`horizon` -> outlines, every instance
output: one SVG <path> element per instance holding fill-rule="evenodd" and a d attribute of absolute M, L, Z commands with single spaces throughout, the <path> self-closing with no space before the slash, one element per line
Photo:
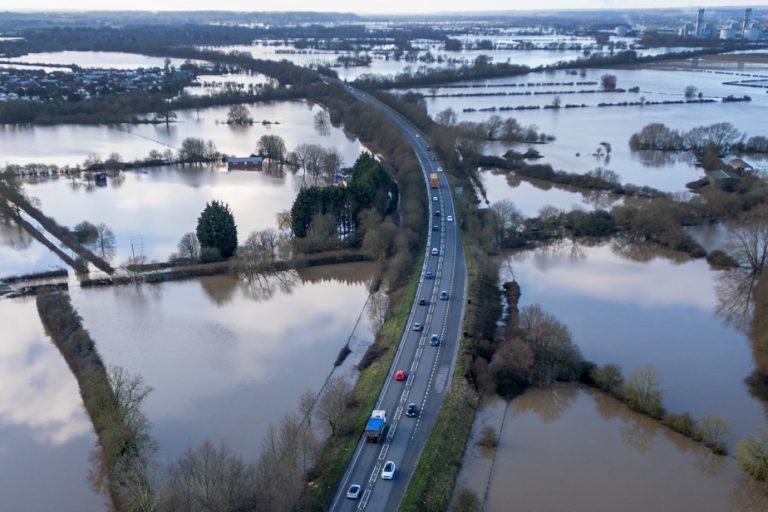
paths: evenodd
<path fill-rule="evenodd" d="M 19 1 L 0 0 L 0 11 L 18 13 L 87 13 L 145 12 L 149 13 L 220 12 L 245 13 L 313 13 L 398 16 L 439 15 L 489 15 L 502 13 L 531 14 L 554 11 L 571 12 L 642 10 L 694 10 L 700 7 L 712 9 L 735 9 L 749 7 L 768 8 L 768 4 L 763 0 L 746 0 L 731 4 L 716 0 L 683 0 L 672 5 L 662 0 L 587 0 L 577 7 L 569 0 L 541 0 L 539 6 L 532 10 L 529 5 L 517 7 L 504 0 L 478 0 L 476 9 L 460 9 L 464 2 L 457 0 L 436 1 L 428 0 L 419 4 L 426 7 L 416 8 L 407 1 L 397 0 L 388 3 L 386 9 L 358 10 L 353 8 L 358 3 L 350 0 L 331 0 L 323 4 L 326 8 L 317 9 L 313 3 L 305 0 L 284 0 L 282 9 L 245 9 L 251 3 L 240 0 L 219 0 L 212 9 L 207 1 L 167 0 L 159 9 L 154 0 L 136 0 L 130 4 L 135 8 L 105 8 L 102 2 L 91 0 L 72 0 L 65 9 L 56 0 L 26 0 L 23 7 L 18 7 Z"/>

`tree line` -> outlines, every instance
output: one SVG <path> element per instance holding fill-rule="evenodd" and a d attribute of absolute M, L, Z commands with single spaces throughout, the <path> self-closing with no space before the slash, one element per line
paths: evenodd
<path fill-rule="evenodd" d="M 768 138 L 764 136 L 756 136 L 748 137 L 729 122 L 719 122 L 706 126 L 699 126 L 686 131 L 682 131 L 671 128 L 662 123 L 650 123 L 629 138 L 629 145 L 632 150 L 691 151 L 702 151 L 710 149 L 719 154 L 734 151 L 752 153 L 763 153 L 768 152 Z"/>

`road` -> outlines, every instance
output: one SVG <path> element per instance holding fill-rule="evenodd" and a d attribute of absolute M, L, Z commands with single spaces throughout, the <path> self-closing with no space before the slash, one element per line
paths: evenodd
<path fill-rule="evenodd" d="M 405 118 L 373 97 L 344 84 L 345 89 L 363 102 L 374 105 L 386 112 L 401 130 L 413 148 L 421 166 L 429 198 L 429 221 L 425 259 L 415 299 L 401 340 L 386 381 L 379 395 L 375 409 L 384 409 L 387 413 L 388 428 L 383 439 L 376 443 L 366 443 L 362 435 L 329 508 L 334 511 L 396 511 L 428 436 L 434 424 L 445 393 L 449 387 L 458 350 L 466 297 L 466 266 L 459 236 L 455 211 L 448 181 L 426 142 Z M 381 470 L 386 461 L 394 461 L 398 467 L 393 480 L 381 480 Z M 346 491 L 353 483 L 362 486 L 361 496 L 356 500 L 346 498 Z M 417 417 L 407 417 L 404 413 L 408 403 L 417 403 L 419 410 Z M 429 185 L 429 173 L 438 173 L 439 187 L 433 190 Z M 394 381 L 394 375 L 397 370 L 407 371 L 407 381 Z M 429 339 L 437 333 L 440 344 L 432 347 Z M 413 331 L 414 321 L 424 326 L 422 331 Z M 448 300 L 440 300 L 440 293 L 448 292 Z M 426 305 L 419 305 L 419 298 L 427 299 Z M 425 278 L 427 271 L 435 276 L 431 279 Z M 434 247 L 438 249 L 438 255 L 431 254 Z"/>

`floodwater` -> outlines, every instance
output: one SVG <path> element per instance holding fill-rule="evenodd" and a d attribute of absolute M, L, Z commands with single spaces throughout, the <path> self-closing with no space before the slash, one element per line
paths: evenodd
<path fill-rule="evenodd" d="M 73 185 L 66 177 L 26 186 L 27 193 L 40 199 L 43 211 L 63 225 L 72 227 L 84 220 L 108 225 L 114 231 L 116 252 L 113 262 L 118 265 L 125 263 L 132 254 L 142 254 L 150 260 L 164 261 L 177 250 L 177 244 L 185 233 L 195 231 L 198 218 L 207 203 L 213 200 L 225 201 L 232 210 L 238 230 L 238 238 L 242 243 L 250 232 L 277 227 L 277 213 L 289 209 L 300 186 L 301 174 L 296 175 L 288 171 L 277 173 L 262 171 L 228 171 L 224 168 L 171 166 L 148 169 L 147 174 L 126 170 L 117 183 L 110 178 L 106 187 L 97 187 L 78 182 Z"/>
<path fill-rule="evenodd" d="M 246 285 L 226 275 L 137 287 L 127 286 L 70 291 L 74 302 L 106 363 L 123 367 L 132 374 L 142 375 L 145 383 L 153 389 L 143 409 L 152 424 L 152 434 L 159 444 L 159 459 L 164 463 L 176 460 L 187 447 L 197 445 L 207 438 L 224 444 L 248 461 L 258 455 L 268 425 L 277 423 L 284 414 L 297 412 L 300 395 L 307 390 L 319 391 L 333 367 L 334 360 L 352 332 L 368 296 L 367 284 L 372 275 L 372 265 L 363 263 L 310 269 L 299 273 L 292 272 Z M 340 371 L 347 373 L 373 340 L 367 316 L 364 312 L 351 344 L 352 353 Z"/>
<path fill-rule="evenodd" d="M 74 64 L 84 68 L 105 68 L 128 69 L 159 67 L 164 67 L 165 57 L 156 57 L 130 53 L 120 52 L 76 51 L 61 51 L 59 52 L 48 52 L 32 53 L 17 57 L 4 59 L 13 62 L 43 64 L 69 65 Z M 184 59 L 170 58 L 171 64 L 177 67 L 184 63 Z"/>
<path fill-rule="evenodd" d="M 497 430 L 505 416 L 484 510 L 492 512 L 511 510 L 555 511 L 565 509 L 578 511 L 715 510 L 750 511 L 768 508 L 768 495 L 745 477 L 732 458 L 713 455 L 708 449 L 662 426 L 656 421 L 631 411 L 624 405 L 611 397 L 593 390 L 572 386 L 558 386 L 553 389 L 532 390 L 510 402 L 508 409 L 500 399 L 480 410 L 456 489 L 466 487 L 475 490 L 481 498 L 488 478 L 492 453 L 481 453 L 474 444 L 482 425 L 489 424 Z"/>
<path fill-rule="evenodd" d="M 682 255 L 669 254 L 674 260 L 662 257 L 647 248 L 622 248 L 615 244 L 605 244 L 593 247 L 564 245 L 559 248 L 530 251 L 510 256 L 502 267 L 502 281 L 510 280 L 513 274 L 522 287 L 521 305 L 540 304 L 569 327 L 585 358 L 600 364 L 617 363 L 626 375 L 637 367 L 650 362 L 658 371 L 665 407 L 674 414 L 688 411 L 696 417 L 717 413 L 725 418 L 730 426 L 729 447 L 766 424 L 765 405 L 750 395 L 744 382 L 755 366 L 749 339 L 739 331 L 724 324 L 714 313 L 718 300 L 718 273 L 710 270 L 705 260 L 688 260 Z"/>
<path fill-rule="evenodd" d="M 206 109 L 177 111 L 177 122 L 169 124 L 105 125 L 12 126 L 0 124 L 0 142 L 3 148 L 0 164 L 7 163 L 21 164 L 35 162 L 63 165 L 81 164 L 90 154 L 94 153 L 105 159 L 113 152 L 118 152 L 125 161 L 146 157 L 151 150 L 177 150 L 186 137 L 195 137 L 213 141 L 220 152 L 226 155 L 246 156 L 256 151 L 257 140 L 263 135 L 271 134 L 283 137 L 289 151 L 300 143 L 314 143 L 326 147 L 335 147 L 342 153 L 345 165 L 351 165 L 359 154 L 361 146 L 355 139 L 347 136 L 342 129 L 330 126 L 325 130 L 315 130 L 313 117 L 321 108 L 303 101 L 246 104 L 255 122 L 254 126 L 234 126 L 225 124 L 229 107 L 215 107 Z M 277 124 L 262 124 L 263 120 Z"/>
<path fill-rule="evenodd" d="M 504 118 L 513 117 L 525 125 L 536 125 L 540 131 L 557 137 L 553 143 L 534 146 L 545 157 L 537 162 L 552 164 L 555 169 L 578 173 L 584 173 L 600 167 L 616 171 L 623 182 L 654 187 L 661 190 L 673 192 L 685 190 L 685 184 L 702 176 L 702 171 L 694 166 L 692 160 L 684 155 L 654 152 L 632 152 L 628 145 L 629 137 L 651 122 L 662 122 L 675 129 L 684 130 L 727 120 L 748 135 L 766 135 L 762 120 L 768 112 L 768 95 L 753 89 L 722 83 L 735 78 L 730 75 L 649 69 L 609 70 L 586 70 L 586 77 L 569 75 L 564 72 L 530 74 L 526 76 L 468 82 L 487 85 L 487 88 L 440 88 L 436 94 L 447 94 L 502 91 L 558 91 L 598 87 L 594 86 L 574 86 L 502 87 L 497 84 L 541 82 L 599 81 L 602 73 L 616 74 L 620 88 L 640 87 L 640 93 L 592 94 L 564 94 L 560 96 L 563 106 L 568 103 L 594 105 L 601 102 L 638 101 L 641 96 L 648 101 L 683 100 L 685 86 L 695 85 L 706 98 L 749 94 L 754 100 L 748 103 L 724 103 L 564 109 L 463 113 L 462 109 L 510 106 L 527 104 L 548 105 L 556 95 L 468 97 L 431 97 L 431 92 L 423 88 L 430 114 L 435 115 L 449 106 L 455 110 L 460 120 L 483 121 L 495 113 Z M 610 143 L 612 151 L 609 157 L 594 155 L 601 142 Z M 760 168 L 764 165 L 764 160 L 747 155 L 746 160 Z M 490 151 L 513 146 L 497 144 Z"/>
<path fill-rule="evenodd" d="M 22 228 L 13 222 L 0 218 L 0 278 L 37 272 L 48 271 L 68 267 L 54 253 L 31 236 Z"/>
<path fill-rule="evenodd" d="M 3 327 L 0 346 L 0 494 L 2 498 L 2 510 L 9 512 L 31 510 L 38 512 L 83 511 L 103 510 L 104 498 L 93 492 L 89 485 L 88 476 L 90 468 L 89 454 L 95 446 L 96 439 L 90 420 L 84 410 L 76 381 L 58 350 L 44 332 L 33 298 L 0 299 L 0 323 Z"/>

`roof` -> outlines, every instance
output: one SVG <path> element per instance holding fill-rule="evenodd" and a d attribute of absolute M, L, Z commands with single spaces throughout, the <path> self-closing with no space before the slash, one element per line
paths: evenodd
<path fill-rule="evenodd" d="M 227 160 L 228 163 L 246 163 L 259 164 L 263 160 L 261 156 L 251 156 L 247 157 L 228 157 Z"/>
<path fill-rule="evenodd" d="M 729 165 L 734 168 L 739 169 L 752 169 L 752 167 L 749 163 L 744 160 L 740 158 L 735 158 L 731 160 L 730 159 Z"/>
<path fill-rule="evenodd" d="M 707 171 L 706 174 L 709 179 L 716 181 L 733 180 L 737 180 L 741 178 L 730 171 L 726 170 L 715 170 L 713 171 Z"/>

